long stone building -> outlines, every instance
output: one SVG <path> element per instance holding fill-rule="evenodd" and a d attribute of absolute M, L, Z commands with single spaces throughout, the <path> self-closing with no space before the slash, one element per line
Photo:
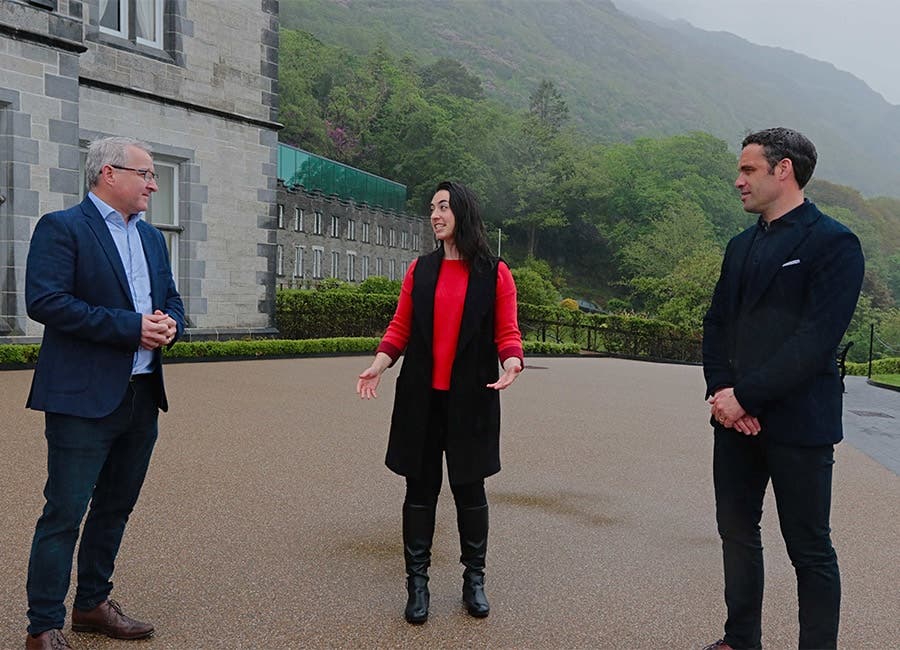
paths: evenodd
<path fill-rule="evenodd" d="M 31 233 L 40 215 L 76 204 L 83 196 L 83 160 L 87 142 L 103 135 L 135 136 L 151 144 L 161 180 L 146 217 L 167 235 L 177 283 L 185 302 L 192 337 L 273 332 L 276 250 L 278 1 L 273 0 L 1 0 L 0 11 L 0 342 L 38 341 L 42 326 L 27 318 L 24 297 L 25 262 Z"/>
<path fill-rule="evenodd" d="M 434 240 L 427 220 L 404 212 L 406 189 L 403 185 L 286 145 L 279 145 L 278 198 L 276 209 L 276 236 L 275 277 L 278 288 L 313 288 L 321 279 L 332 278 L 357 285 L 371 276 L 380 276 L 400 281 L 411 262 L 419 255 L 434 249 Z"/>
<path fill-rule="evenodd" d="M 98 136 L 121 135 L 137 137 L 151 144 L 160 181 L 146 218 L 167 235 L 175 277 L 187 309 L 189 339 L 276 335 L 274 307 L 277 288 L 311 287 L 329 276 L 357 283 L 374 274 L 399 279 L 412 259 L 433 244 L 426 220 L 403 213 L 406 191 L 404 186 L 277 143 L 278 0 L 0 0 L 0 342 L 39 342 L 43 327 L 27 317 L 24 298 L 25 266 L 31 233 L 40 215 L 78 203 L 84 195 L 83 165 L 87 144 Z"/>

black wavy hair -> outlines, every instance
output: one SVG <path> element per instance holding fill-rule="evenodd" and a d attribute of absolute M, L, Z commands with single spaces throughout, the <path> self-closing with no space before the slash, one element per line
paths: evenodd
<path fill-rule="evenodd" d="M 476 195 L 467 187 L 460 183 L 452 181 L 442 181 L 437 186 L 433 193 L 443 190 L 448 191 L 450 196 L 450 206 L 455 219 L 454 241 L 462 257 L 469 262 L 472 267 L 481 270 L 487 270 L 493 267 L 495 260 L 488 243 L 486 231 Z M 443 249 L 443 241 L 439 246 Z"/>

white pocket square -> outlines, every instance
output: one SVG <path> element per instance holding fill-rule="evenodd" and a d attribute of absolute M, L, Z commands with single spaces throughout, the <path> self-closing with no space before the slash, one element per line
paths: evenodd
<path fill-rule="evenodd" d="M 800 264 L 800 259 L 795 259 L 782 264 L 782 268 L 795 265 Z"/>

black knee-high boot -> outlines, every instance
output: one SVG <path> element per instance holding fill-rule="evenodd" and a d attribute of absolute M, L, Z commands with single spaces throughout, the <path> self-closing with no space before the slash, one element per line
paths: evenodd
<path fill-rule="evenodd" d="M 428 586 L 428 569 L 430 565 L 432 543 L 435 525 L 435 513 L 436 505 L 418 505 L 403 503 L 403 532 L 404 554 L 407 576 L 407 584 L 408 598 L 404 614 L 407 621 L 416 624 L 423 623 L 427 620 L 430 597 Z"/>
<path fill-rule="evenodd" d="M 484 573 L 489 523 L 488 504 L 480 506 L 464 508 L 457 508 L 457 519 L 460 539 L 461 553 L 460 561 L 464 566 L 463 600 L 470 615 L 479 618 L 488 616 L 490 609 L 484 590 Z"/>

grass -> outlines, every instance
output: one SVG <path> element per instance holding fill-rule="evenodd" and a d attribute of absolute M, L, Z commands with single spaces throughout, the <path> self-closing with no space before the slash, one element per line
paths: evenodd
<path fill-rule="evenodd" d="M 900 387 L 900 374 L 882 374 L 880 375 L 873 375 L 871 379 L 877 382 L 893 386 Z"/>

